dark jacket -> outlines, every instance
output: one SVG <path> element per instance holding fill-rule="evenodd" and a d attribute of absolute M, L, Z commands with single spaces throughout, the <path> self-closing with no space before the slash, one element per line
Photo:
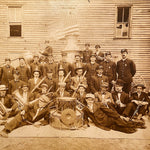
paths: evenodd
<path fill-rule="evenodd" d="M 129 95 L 127 93 L 123 92 L 122 91 L 120 98 L 121 103 L 126 104 L 128 104 L 130 102 Z M 114 102 L 115 103 L 118 99 L 118 92 L 113 92 L 112 95 Z"/>
<path fill-rule="evenodd" d="M 25 67 L 19 66 L 15 69 L 19 70 L 20 74 L 20 75 L 19 79 L 25 82 L 28 82 L 29 78 L 30 80 L 31 74 L 30 69 L 28 67 L 24 66 Z"/>
<path fill-rule="evenodd" d="M 97 75 L 96 76 L 92 76 L 90 82 L 90 89 L 92 93 L 98 92 L 100 89 L 101 84 L 104 82 L 108 82 L 108 77 L 107 77 L 103 75 L 100 77 Z"/>
<path fill-rule="evenodd" d="M 124 60 L 126 61 L 121 60 L 117 62 L 117 67 L 118 79 L 121 79 L 127 83 L 128 83 L 132 82 L 132 78 L 135 74 L 136 72 L 136 68 L 135 64 L 132 60 L 128 59 Z"/>
<path fill-rule="evenodd" d="M 110 83 L 113 79 L 115 81 L 117 76 L 116 75 L 116 66 L 115 62 L 111 61 L 104 61 L 103 60 L 102 65 L 104 69 L 103 74 L 108 77 Z"/>
<path fill-rule="evenodd" d="M 13 75 L 14 67 L 10 66 L 9 67 L 5 66 L 3 68 L 2 66 L 1 73 L 1 84 L 5 84 L 7 87 L 9 83 L 9 81 L 13 79 Z"/>
<path fill-rule="evenodd" d="M 89 63 L 90 62 L 90 58 L 92 53 L 92 50 L 87 50 L 89 51 L 85 50 L 82 52 L 83 58 L 82 62 L 85 63 Z"/>

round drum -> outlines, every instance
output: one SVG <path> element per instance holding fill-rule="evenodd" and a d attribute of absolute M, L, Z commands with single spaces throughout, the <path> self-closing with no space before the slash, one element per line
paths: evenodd
<path fill-rule="evenodd" d="M 70 109 L 64 109 L 66 110 L 62 111 L 61 116 L 61 120 L 64 124 L 68 126 L 74 124 L 76 120 L 76 114 L 74 110 Z"/>
<path fill-rule="evenodd" d="M 76 110 L 76 98 L 68 97 L 58 97 L 57 100 L 57 109 L 58 111 L 62 111 L 69 108 L 70 109 Z"/>

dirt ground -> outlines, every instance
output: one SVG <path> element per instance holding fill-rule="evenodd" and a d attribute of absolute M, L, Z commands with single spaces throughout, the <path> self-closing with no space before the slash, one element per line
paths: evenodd
<path fill-rule="evenodd" d="M 92 125 L 92 123 L 90 127 L 86 128 L 83 127 L 77 130 L 59 130 L 54 128 L 49 125 L 45 126 L 36 127 L 32 125 L 21 127 L 15 130 L 10 133 L 8 138 L 0 138 L 0 150 L 43 150 L 41 149 L 48 150 L 89 150 L 93 149 L 95 150 L 99 149 L 104 150 L 110 150 L 108 149 L 115 150 L 150 150 L 150 122 L 149 118 L 145 118 L 145 120 L 147 128 L 145 129 L 138 129 L 138 131 L 132 134 L 128 134 L 116 131 L 110 130 L 112 131 L 106 131 L 98 128 Z M 1 125 L 0 130 L 3 128 Z"/>

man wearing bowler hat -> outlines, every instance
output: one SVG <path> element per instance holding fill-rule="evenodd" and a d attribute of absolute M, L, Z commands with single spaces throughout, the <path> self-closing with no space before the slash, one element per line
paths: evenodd
<path fill-rule="evenodd" d="M 9 83 L 9 81 L 13 79 L 13 75 L 14 67 L 11 66 L 11 62 L 10 58 L 5 58 L 5 63 L 6 65 L 1 68 L 1 76 L 0 74 L 1 78 L 1 84 L 5 84 L 7 87 Z"/>
<path fill-rule="evenodd" d="M 137 112 L 134 117 L 137 116 L 137 119 L 141 119 L 142 117 L 143 116 L 144 116 L 148 107 L 150 103 L 150 100 L 147 93 L 143 91 L 145 90 L 143 89 L 147 88 L 142 84 L 138 84 L 134 87 L 136 88 L 136 92 L 132 93 L 130 98 L 131 102 L 129 103 L 124 111 L 124 115 L 131 118 L 133 114 L 136 110 L 138 105 L 140 106 Z"/>
<path fill-rule="evenodd" d="M 81 61 L 81 57 L 80 54 L 75 54 L 75 62 L 69 65 L 69 71 L 71 71 L 71 76 L 75 76 L 76 75 L 75 70 L 75 69 L 79 67 L 83 67 L 84 69 L 84 65 Z"/>
<path fill-rule="evenodd" d="M 112 94 L 113 100 L 114 100 L 114 104 L 113 106 L 116 111 L 121 115 L 123 115 L 123 113 L 127 105 L 130 101 L 129 96 L 129 94 L 128 94 L 123 91 L 123 87 L 125 83 L 123 80 L 119 79 L 118 79 L 115 84 L 115 90 Z"/>
<path fill-rule="evenodd" d="M 89 80 L 90 83 L 89 87 L 90 85 L 90 92 L 94 94 L 97 93 L 100 89 L 101 84 L 104 82 L 108 82 L 108 77 L 104 75 L 103 74 L 103 66 L 98 66 L 96 69 L 96 75 L 92 76 L 90 82 Z"/>
<path fill-rule="evenodd" d="M 43 66 L 40 64 L 39 59 L 39 55 L 37 54 L 36 53 L 33 57 L 33 61 L 30 66 L 31 76 L 32 78 L 33 76 L 33 74 L 34 70 L 38 68 L 39 71 L 40 69 L 41 75 L 42 76 L 43 76 L 44 70 Z"/>
<path fill-rule="evenodd" d="M 129 93 L 131 90 L 131 84 L 133 80 L 132 77 L 135 75 L 136 71 L 136 66 L 134 62 L 133 61 L 133 60 L 127 58 L 128 52 L 128 50 L 126 49 L 122 49 L 121 52 L 122 59 L 121 60 L 117 62 L 117 70 L 116 70 L 118 74 L 118 79 L 122 79 L 125 83 L 124 84 L 123 91 L 126 91 L 124 92 Z"/>
<path fill-rule="evenodd" d="M 71 80 L 70 88 L 74 91 L 76 91 L 79 87 L 80 84 L 84 84 L 87 89 L 87 81 L 86 77 L 83 77 L 83 69 L 84 68 L 80 67 L 75 69 L 76 75 L 77 76 L 72 77 Z"/>
<path fill-rule="evenodd" d="M 29 79 L 28 83 L 30 91 L 32 91 L 35 87 L 41 80 L 40 78 L 41 74 L 41 73 L 40 69 L 39 71 L 37 67 L 33 72 L 33 78 Z M 37 88 L 38 88 L 38 87 L 37 86 Z M 35 90 L 36 90 L 36 89 L 35 88 Z"/>

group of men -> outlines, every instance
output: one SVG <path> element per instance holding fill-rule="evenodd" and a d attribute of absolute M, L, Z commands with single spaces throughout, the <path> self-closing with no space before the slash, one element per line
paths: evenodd
<path fill-rule="evenodd" d="M 82 105 L 82 111 L 84 115 L 83 122 L 89 127 L 89 118 L 93 121 L 95 125 L 101 128 L 117 130 L 128 133 L 132 133 L 136 131 L 136 127 L 140 127 L 144 128 L 144 122 L 141 123 L 142 116 L 144 116 L 148 110 L 150 102 L 148 95 L 144 90 L 146 87 L 142 84 L 135 85 L 135 92 L 131 94 L 131 87 L 132 79 L 136 72 L 136 67 L 134 62 L 126 56 L 128 55 L 128 49 L 122 49 L 121 52 L 122 59 L 116 63 L 111 60 L 111 52 L 102 53 L 99 45 L 95 45 L 95 51 L 90 50 L 90 43 L 85 43 L 85 50 L 75 55 L 75 62 L 71 64 L 66 61 L 66 54 L 62 53 L 62 60 L 58 63 L 55 62 L 52 53 L 52 49 L 49 45 L 42 54 L 42 60 L 38 55 L 34 55 L 32 60 L 28 65 L 23 57 L 19 57 L 19 66 L 15 68 L 11 65 L 10 57 L 5 59 L 5 66 L 1 67 L 0 72 L 0 79 L 1 83 L 0 88 L 0 116 L 1 124 L 5 124 L 5 128 L 0 133 L 0 135 L 6 137 L 13 130 L 18 127 L 29 124 L 33 124 L 39 120 L 44 119 L 41 123 L 42 125 L 48 124 L 51 116 L 51 109 L 62 109 L 58 107 L 57 97 L 75 97 L 77 105 Z M 9 117 L 14 117 L 10 122 L 6 122 Z M 134 120 L 135 116 L 139 120 L 138 124 Z M 66 109 L 72 107 L 68 105 Z"/>

